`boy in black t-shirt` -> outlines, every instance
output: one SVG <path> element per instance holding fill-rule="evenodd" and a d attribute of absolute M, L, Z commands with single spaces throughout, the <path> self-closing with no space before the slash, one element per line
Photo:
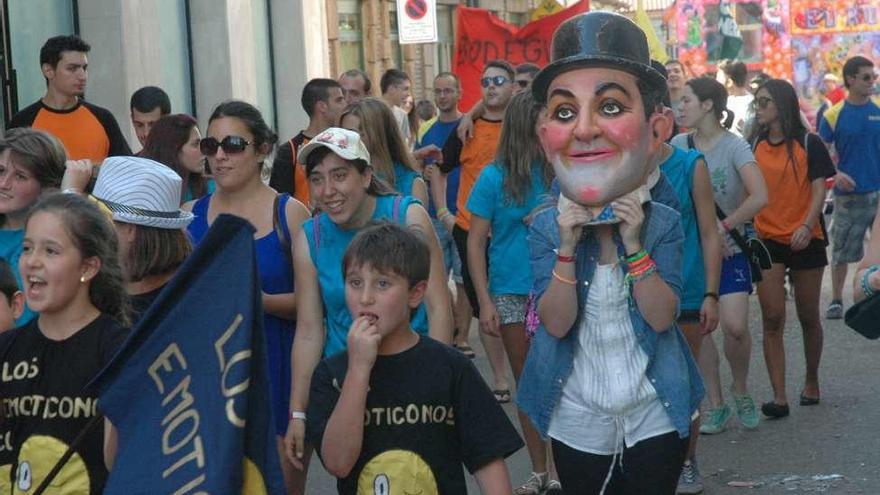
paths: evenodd
<path fill-rule="evenodd" d="M 307 425 L 307 440 L 314 445 L 326 469 L 337 478 L 339 494 L 467 494 L 462 463 L 474 474 L 484 494 L 510 494 L 512 490 L 504 458 L 523 446 L 518 434 L 471 362 L 455 349 L 414 333 L 409 324 L 410 312 L 420 304 L 428 281 L 429 250 L 416 234 L 396 225 L 384 223 L 364 228 L 350 244 L 343 261 L 346 303 L 355 319 L 348 333 L 348 350 L 321 361 L 312 378 Z"/>

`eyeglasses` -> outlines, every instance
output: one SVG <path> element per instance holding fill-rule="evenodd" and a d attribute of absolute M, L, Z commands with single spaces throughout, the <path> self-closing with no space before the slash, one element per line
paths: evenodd
<path fill-rule="evenodd" d="M 243 152 L 247 146 L 253 144 L 244 138 L 239 136 L 230 135 L 223 138 L 221 142 L 212 137 L 203 138 L 200 142 L 199 146 L 202 153 L 207 156 L 213 156 L 217 153 L 218 148 L 222 148 L 225 154 L 235 154 Z"/>
<path fill-rule="evenodd" d="M 491 84 L 497 87 L 503 85 L 510 81 L 510 79 L 504 76 L 498 75 L 500 76 L 488 77 L 484 77 L 480 80 L 482 88 L 488 88 Z"/>
<path fill-rule="evenodd" d="M 763 109 L 767 107 L 768 105 L 774 101 L 772 98 L 766 97 L 759 97 L 754 100 L 758 107 Z"/>
<path fill-rule="evenodd" d="M 516 84 L 521 88 L 524 89 L 528 87 L 530 82 L 527 80 L 515 80 Z"/>

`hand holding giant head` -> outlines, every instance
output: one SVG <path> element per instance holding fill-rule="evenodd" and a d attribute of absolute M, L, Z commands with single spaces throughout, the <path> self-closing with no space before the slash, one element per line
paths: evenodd
<path fill-rule="evenodd" d="M 560 25 L 553 37 L 551 63 L 542 70 L 533 82 L 532 91 L 537 100 L 546 104 L 546 116 L 539 128 L 539 136 L 548 160 L 552 163 L 563 196 L 590 209 L 598 217 L 605 207 L 617 198 L 633 193 L 644 196 L 643 189 L 651 158 L 659 149 L 671 130 L 672 122 L 661 106 L 662 97 L 667 91 L 666 80 L 651 64 L 646 36 L 638 26 L 626 17 L 608 12 L 590 12 L 572 18 Z"/>

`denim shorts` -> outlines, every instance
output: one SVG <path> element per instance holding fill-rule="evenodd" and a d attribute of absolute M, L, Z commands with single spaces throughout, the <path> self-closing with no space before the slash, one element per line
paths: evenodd
<path fill-rule="evenodd" d="M 737 253 L 729 258 L 725 258 L 722 262 L 720 281 L 719 294 L 721 296 L 734 293 L 745 292 L 751 295 L 752 289 L 752 281 L 750 267 L 748 259 L 744 253 Z"/>
<path fill-rule="evenodd" d="M 877 210 L 878 202 L 878 192 L 864 194 L 834 195 L 834 212 L 830 235 L 832 242 L 832 260 L 834 264 L 847 263 L 854 263 L 860 261 L 864 255 L 863 248 L 866 232 L 870 229 Z"/>
<path fill-rule="evenodd" d="M 447 274 L 452 273 L 453 281 L 457 284 L 462 284 L 461 263 L 458 251 L 451 233 L 446 229 L 442 222 L 438 219 L 432 217 L 432 222 L 434 226 L 443 255 L 445 269 Z"/>
<path fill-rule="evenodd" d="M 492 295 L 499 318 L 500 324 L 505 325 L 509 324 L 524 323 L 526 318 L 527 300 L 528 296 L 524 295 L 506 294 Z"/>

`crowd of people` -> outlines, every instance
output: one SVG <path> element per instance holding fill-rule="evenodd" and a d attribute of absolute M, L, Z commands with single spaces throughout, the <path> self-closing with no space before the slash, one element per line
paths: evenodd
<path fill-rule="evenodd" d="M 477 106 L 459 109 L 463 89 L 456 73 L 440 72 L 427 90 L 434 99 L 414 101 L 412 79 L 400 69 L 387 69 L 376 88 L 363 70 L 349 69 L 337 79 L 313 78 L 301 90 L 308 126 L 282 144 L 254 105 L 234 99 L 217 104 L 203 130 L 192 116 L 173 113 L 167 93 L 155 86 L 143 87 L 131 96 L 131 121 L 142 149 L 133 155 L 111 112 L 85 100 L 89 45 L 77 36 L 51 37 L 39 53 L 47 94 L 15 115 L 0 142 L 0 356 L 4 372 L 0 388 L 0 492 L 35 487 L 96 414 L 96 395 L 85 388 L 222 213 L 240 216 L 253 225 L 262 301 L 271 414 L 287 493 L 303 493 L 313 451 L 338 482 L 339 493 L 389 493 L 389 486 L 405 486 L 409 493 L 467 493 L 462 464 L 486 494 L 689 494 L 703 491 L 696 453 L 699 434 L 722 434 L 735 416 L 746 430 L 789 415 L 784 340 L 787 298 L 792 298 L 804 337 L 805 370 L 799 406 L 819 405 L 823 331 L 820 297 L 829 244 L 833 298 L 824 318 L 841 319 L 848 263 L 860 263 L 852 283 L 856 302 L 880 290 L 880 105 L 873 98 L 878 74 L 872 60 L 856 55 L 825 80 L 827 103 L 811 126 L 789 81 L 759 76 L 750 81 L 741 61 L 720 63 L 716 77 L 690 77 L 682 63 L 650 61 L 644 33 L 624 16 L 594 11 L 561 24 L 547 67 L 490 60 L 483 69 Z M 68 493 L 100 493 L 113 464 L 118 434 L 109 422 L 75 445 L 81 471 L 59 479 Z M 763 325 L 763 353 L 773 395 L 758 407 L 748 387 L 752 345 L 748 303 L 756 287 Z M 469 338 L 473 318 L 492 373 L 484 380 L 475 368 Z M 532 472 L 509 474 L 504 459 L 525 445 Z M 717 334 L 733 380 L 725 400 Z M 521 437 L 502 409 L 514 396 Z M 874 234 L 866 256 L 862 245 L 873 223 Z M 827 182 L 833 182 L 833 205 L 826 205 Z M 829 229 L 824 210 L 834 206 Z"/>

